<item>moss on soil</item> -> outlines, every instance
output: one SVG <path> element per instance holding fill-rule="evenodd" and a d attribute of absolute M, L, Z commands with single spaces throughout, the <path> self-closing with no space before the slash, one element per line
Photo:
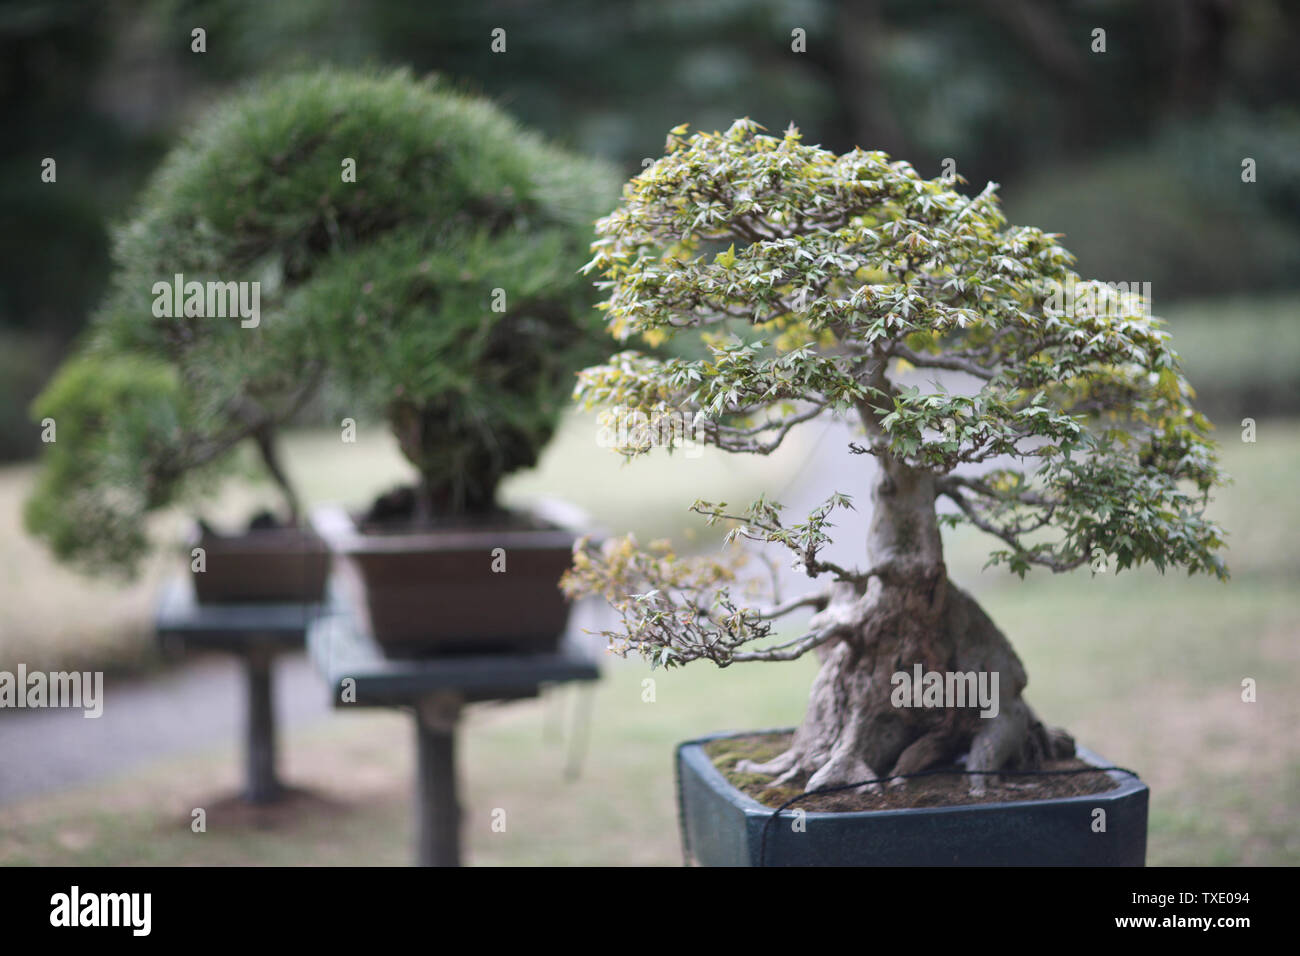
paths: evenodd
<path fill-rule="evenodd" d="M 883 787 L 880 793 L 860 793 L 852 790 L 812 795 L 800 801 L 798 806 L 809 811 L 846 811 L 883 810 L 1056 798 L 1097 793 L 1116 788 L 1118 783 L 1102 772 L 1034 777 L 1006 776 L 996 785 L 989 785 L 984 796 L 974 797 L 969 793 L 967 779 L 956 765 L 949 765 L 954 773 L 910 779 L 900 787 Z M 731 784 L 766 806 L 776 808 L 803 793 L 808 775 L 802 775 L 789 785 L 773 788 L 766 786 L 773 779 L 770 775 L 735 772 L 735 766 L 742 758 L 762 762 L 773 758 L 789 747 L 791 734 L 756 734 L 715 740 L 705 745 L 704 750 Z M 1084 760 L 1070 759 L 1047 762 L 1042 770 L 1070 770 L 1088 767 Z"/>

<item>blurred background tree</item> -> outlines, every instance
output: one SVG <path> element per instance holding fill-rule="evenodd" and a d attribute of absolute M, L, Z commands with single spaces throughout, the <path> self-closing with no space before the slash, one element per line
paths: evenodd
<path fill-rule="evenodd" d="M 857 144 L 909 157 L 923 175 L 939 175 L 947 158 L 977 191 L 989 178 L 1001 182 L 1009 217 L 1065 233 L 1083 272 L 1114 281 L 1151 281 L 1157 311 L 1187 324 L 1185 355 L 1207 411 L 1223 416 L 1299 410 L 1300 294 L 1300 76 L 1293 53 L 1300 40 L 1300 7 L 1280 0 L 660 0 L 555 0 L 544 5 L 511 0 L 459 0 L 432 8 L 399 0 L 307 0 L 281 5 L 252 0 L 11 0 L 0 9 L 0 89 L 6 133 L 0 151 L 5 226 L 0 241 L 0 459 L 26 457 L 39 442 L 26 407 L 82 327 L 106 286 L 109 225 L 129 213 L 132 197 L 180 127 L 203 103 L 253 76 L 309 64 L 394 64 L 443 73 L 468 90 L 490 94 L 519 119 L 571 148 L 614 160 L 630 172 L 661 149 L 665 132 L 680 123 L 720 130 L 744 114 L 774 130 L 796 121 L 810 141 L 840 152 Z M 1230 320 L 1233 343 L 1206 349 L 1217 365 L 1194 350 L 1197 340 L 1215 343 Z M 1259 371 L 1243 358 L 1263 351 L 1282 357 Z M 43 158 L 57 159 L 57 184 L 40 181 Z M 191 30 L 206 30 L 206 53 L 191 52 Z M 1242 182 L 1242 160 L 1256 160 L 1257 182 Z M 495 28 L 505 29 L 505 53 L 490 48 Z M 1105 29 L 1106 52 L 1093 52 L 1093 30 Z M 804 31 L 807 52 L 793 52 L 794 30 Z"/>

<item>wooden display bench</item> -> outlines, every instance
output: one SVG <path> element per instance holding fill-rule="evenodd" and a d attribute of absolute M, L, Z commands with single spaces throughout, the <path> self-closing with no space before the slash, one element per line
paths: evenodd
<path fill-rule="evenodd" d="M 273 692 L 273 661 L 278 655 L 304 648 L 309 625 L 329 608 L 321 604 L 198 604 L 190 576 L 180 575 L 165 583 L 155 609 L 155 627 L 158 640 L 168 652 L 203 650 L 231 653 L 241 660 L 246 679 L 245 800 L 260 805 L 278 800 L 284 792 L 276 774 L 276 738 Z"/>
<path fill-rule="evenodd" d="M 416 726 L 416 755 L 415 794 L 417 829 L 416 863 L 422 866 L 459 866 L 461 861 L 460 818 L 455 751 L 455 734 L 465 705 L 475 702 L 523 699 L 537 696 L 543 686 L 572 681 L 595 681 L 600 673 L 592 661 L 570 652 L 542 654 L 502 654 L 401 659 L 387 658 L 354 615 L 333 614 L 316 619 L 308 633 L 308 651 L 315 665 L 328 682 L 335 707 L 410 707 Z"/>

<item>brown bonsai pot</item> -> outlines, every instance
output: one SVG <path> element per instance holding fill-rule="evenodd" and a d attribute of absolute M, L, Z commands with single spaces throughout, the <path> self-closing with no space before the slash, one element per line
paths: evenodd
<path fill-rule="evenodd" d="M 351 572 L 349 584 L 364 591 L 364 599 L 354 603 L 364 609 L 370 634 L 389 657 L 408 657 L 461 654 L 555 652 L 566 628 L 570 608 L 557 584 L 570 563 L 573 543 L 583 534 L 581 517 L 552 501 L 528 512 L 505 512 L 488 519 L 465 519 L 421 529 L 363 524 L 339 507 L 320 508 L 313 515 L 314 525 Z"/>
<path fill-rule="evenodd" d="M 253 603 L 311 604 L 323 602 L 330 566 L 330 552 L 324 541 L 311 528 L 295 527 L 254 528 L 239 534 L 220 534 L 205 526 L 198 526 L 191 535 L 191 546 L 204 548 L 205 571 L 193 573 L 196 598 L 202 604 Z"/>

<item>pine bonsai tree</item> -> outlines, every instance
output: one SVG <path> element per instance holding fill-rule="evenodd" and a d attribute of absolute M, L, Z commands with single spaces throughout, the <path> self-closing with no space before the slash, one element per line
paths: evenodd
<path fill-rule="evenodd" d="M 283 493 L 287 521 L 298 521 L 300 507 L 275 450 L 275 432 L 325 383 L 350 392 L 353 409 L 385 413 L 422 478 L 422 511 L 489 508 L 501 475 L 532 464 L 553 430 L 577 369 L 600 356 L 590 285 L 576 273 L 596 214 L 618 190 L 606 167 L 567 155 L 520 128 L 488 102 L 453 91 L 435 79 L 415 81 L 404 71 L 370 74 L 324 70 L 261 81 L 209 112 L 164 161 L 143 194 L 136 217 L 116 234 L 112 289 L 93 324 L 84 355 L 35 405 L 39 417 L 94 421 L 94 429 L 62 430 L 28 509 L 28 527 L 52 541 L 58 553 L 98 570 L 132 564 L 146 547 L 140 520 L 228 461 L 234 448 L 250 441 Z M 159 289 L 176 284 L 258 283 L 258 317 L 169 308 Z M 125 396 L 123 368 L 151 369 Z"/>
<path fill-rule="evenodd" d="M 296 383 L 285 368 L 267 371 L 269 378 L 257 378 L 245 363 L 242 383 L 221 376 L 236 366 L 218 363 L 226 359 L 201 330 L 166 356 L 150 351 L 115 348 L 94 332 L 88 343 L 65 361 L 32 405 L 35 419 L 54 423 L 55 441 L 47 445 L 24 515 L 28 530 L 46 540 L 57 557 L 93 574 L 133 575 L 150 545 L 144 522 L 150 513 L 180 502 L 200 514 L 203 501 L 233 469 L 238 447 L 250 445 L 282 496 L 281 516 L 261 515 L 258 522 L 296 526 L 302 517 L 298 496 L 283 467 L 276 437 L 279 428 L 310 397 L 318 379 L 310 376 Z"/>
<path fill-rule="evenodd" d="M 131 575 L 149 546 L 144 520 L 147 513 L 182 497 L 186 488 L 201 489 L 199 457 L 213 470 L 218 464 L 208 458 L 199 416 L 185 394 L 175 367 L 140 356 L 90 350 L 67 359 L 33 405 L 36 417 L 52 426 L 54 441 L 47 445 L 33 491 L 26 503 L 25 518 L 28 529 L 46 540 L 57 558 L 74 563 L 87 573 Z"/>
<path fill-rule="evenodd" d="M 619 207 L 600 222 L 590 268 L 603 275 L 609 326 L 620 339 L 698 335 L 706 352 L 695 358 L 656 359 L 630 350 L 582 373 L 578 393 L 589 405 L 692 416 L 694 437 L 736 454 L 769 454 L 797 425 L 842 412 L 860 424 L 864 437 L 850 445 L 861 477 L 802 519 L 788 520 L 780 504 L 763 498 L 743 508 L 699 501 L 692 508 L 710 521 L 733 522 L 729 537 L 787 548 L 820 590 L 763 609 L 745 606 L 744 573 L 730 557 L 679 558 L 664 546 L 640 549 L 629 539 L 577 551 L 565 585 L 570 594 L 603 593 L 621 614 L 621 626 L 605 633 L 616 652 L 639 651 L 659 665 L 789 660 L 814 651 L 822 660 L 807 711 L 788 751 L 769 763 L 742 767 L 787 781 L 808 773 L 808 789 L 908 773 L 966 754 L 968 770 L 995 772 L 1073 753 L 1068 736 L 1045 729 L 1022 698 L 1027 676 L 1011 645 L 971 596 L 947 578 L 940 527 L 968 523 L 997 539 L 990 560 L 1022 575 L 1034 565 L 1062 572 L 1109 557 L 1118 571 L 1147 563 L 1224 576 L 1221 531 L 1204 514 L 1211 490 L 1221 483 L 1205 418 L 1195 411 L 1167 334 L 1139 296 L 1078 278 L 1057 238 L 1034 228 L 1008 226 L 991 185 L 968 199 L 950 181 L 921 179 L 909 164 L 859 149 L 840 156 L 802 143 L 795 128 L 776 138 L 742 119 L 723 134 L 671 132 L 665 155 L 626 186 Z M 978 708 L 896 707 L 894 673 L 926 671 L 1000 674 L 998 716 L 982 720 Z M 823 557 L 835 514 L 867 490 L 873 514 L 861 566 L 847 567 Z M 815 609 L 804 634 L 773 644 L 772 621 L 801 607 Z M 947 378 L 926 388 L 898 381 L 908 368 Z"/>
<path fill-rule="evenodd" d="M 422 524 L 446 516 L 493 512 L 499 483 L 507 474 L 534 465 L 558 423 L 578 369 L 607 353 L 591 286 L 578 271 L 591 236 L 591 222 L 617 196 L 618 178 L 605 164 L 566 153 L 520 127 L 485 100 L 459 95 L 434 84 L 414 84 L 400 74 L 360 87 L 351 95 L 367 102 L 355 129 L 331 136 L 331 148 L 313 145 L 313 151 L 334 157 L 359 139 L 358 180 L 366 195 L 341 206 L 335 222 L 342 238 L 306 259 L 313 275 L 292 294 L 287 309 L 300 323 L 312 325 L 322 362 L 356 407 L 382 413 L 419 476 L 413 487 L 380 500 L 370 517 Z M 320 92 L 332 123 L 357 107 L 329 84 Z M 275 236 L 284 228 L 271 222 L 268 234 Z"/>
<path fill-rule="evenodd" d="M 617 180 L 606 166 L 565 153 L 522 128 L 486 100 L 457 92 L 435 78 L 416 82 L 404 71 L 371 75 L 324 70 L 265 83 L 233 102 L 200 131 L 170 184 L 175 233 L 199 235 L 206 261 L 224 272 L 257 270 L 273 277 L 268 336 L 276 337 L 275 357 L 292 351 L 294 376 L 304 380 L 314 364 L 346 395 L 349 408 L 383 414 L 420 477 L 413 501 L 419 516 L 491 509 L 501 476 L 532 464 L 554 430 L 577 368 L 598 357 L 599 328 L 589 284 L 576 273 L 595 216 L 617 192 Z"/>

